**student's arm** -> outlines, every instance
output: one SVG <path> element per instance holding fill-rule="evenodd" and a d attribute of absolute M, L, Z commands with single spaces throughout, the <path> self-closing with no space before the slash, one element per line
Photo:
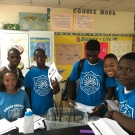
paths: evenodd
<path fill-rule="evenodd" d="M 120 127 L 121 126 L 128 131 L 135 134 L 135 120 L 132 119 L 124 115 L 119 112 L 114 111 L 112 114 L 112 119 L 118 122 L 119 125 L 120 123 Z M 104 117 L 109 118 L 110 118 L 110 117 L 109 113 L 112 111 L 108 112 L 107 112 Z"/>

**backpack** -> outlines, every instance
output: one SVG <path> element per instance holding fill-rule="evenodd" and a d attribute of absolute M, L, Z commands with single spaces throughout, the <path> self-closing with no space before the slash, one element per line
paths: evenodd
<path fill-rule="evenodd" d="M 64 82 L 65 82 L 65 84 L 63 88 L 62 89 L 62 93 L 61 100 L 63 101 L 67 101 L 68 97 L 67 88 L 69 80 L 69 76 Z M 82 70 L 85 59 L 86 58 L 82 59 L 79 61 L 78 70 L 77 68 L 78 74 L 79 77 Z M 76 98 L 76 90 L 75 90 L 72 96 L 72 100 L 75 100 Z M 73 89 L 76 89 L 77 84 L 73 87 L 76 87 Z M 77 81 L 77 83 L 78 83 L 78 82 Z"/>

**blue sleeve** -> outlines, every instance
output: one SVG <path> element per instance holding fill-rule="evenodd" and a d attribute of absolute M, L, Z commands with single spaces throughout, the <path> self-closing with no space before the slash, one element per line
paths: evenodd
<path fill-rule="evenodd" d="M 78 69 L 79 61 L 75 63 L 72 70 L 70 75 L 69 78 L 71 81 L 77 81 L 79 78 L 78 73 Z"/>
<path fill-rule="evenodd" d="M 115 87 L 116 85 L 115 81 L 113 77 L 107 77 L 106 80 L 106 84 L 105 84 L 107 88 Z"/>
<path fill-rule="evenodd" d="M 28 96 L 26 92 L 24 91 L 25 92 L 24 103 L 24 110 L 25 112 L 27 108 L 30 108 L 30 104 Z"/>
<path fill-rule="evenodd" d="M 32 88 L 31 87 L 31 82 L 30 84 L 31 76 L 30 78 L 31 74 L 29 70 L 25 76 L 23 83 L 24 87 Z"/>

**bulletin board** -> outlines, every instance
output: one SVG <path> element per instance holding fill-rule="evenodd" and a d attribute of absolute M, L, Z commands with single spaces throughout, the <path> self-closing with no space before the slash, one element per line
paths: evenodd
<path fill-rule="evenodd" d="M 57 67 L 57 68 L 63 77 L 63 81 L 64 80 L 69 76 L 75 62 L 80 60 L 80 59 L 85 57 L 85 46 L 87 42 L 88 41 L 92 39 L 98 40 L 100 43 L 101 50 L 100 51 L 99 57 L 103 59 L 106 54 L 110 53 L 114 53 L 118 58 L 118 59 L 124 54 L 132 51 L 132 47 L 133 35 L 129 35 L 107 34 L 91 34 L 85 33 L 87 34 L 81 33 L 61 33 L 55 32 L 54 41 L 55 44 L 54 49 L 54 53 L 55 63 Z"/>

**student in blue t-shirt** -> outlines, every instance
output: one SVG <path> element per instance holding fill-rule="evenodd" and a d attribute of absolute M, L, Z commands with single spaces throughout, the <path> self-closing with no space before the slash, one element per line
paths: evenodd
<path fill-rule="evenodd" d="M 98 56 L 100 52 L 100 43 L 96 40 L 89 40 L 86 44 L 86 58 L 84 62 L 81 74 L 78 76 L 77 70 L 79 62 L 77 62 L 75 63 L 69 78 L 68 89 L 68 103 L 70 103 L 74 104 L 73 100 L 72 99 L 72 94 L 74 89 L 72 88 L 78 79 L 80 78 L 80 81 L 79 86 L 77 91 L 77 95 L 76 102 L 79 102 L 86 105 L 93 106 L 97 106 L 93 109 L 93 113 L 90 115 L 99 114 L 101 113 L 101 116 L 103 116 L 107 110 L 106 109 L 106 101 L 107 99 L 111 99 L 113 94 L 113 88 L 115 85 L 114 81 L 112 78 L 106 77 L 106 81 L 103 67 L 103 60 L 98 57 Z"/>
<path fill-rule="evenodd" d="M 27 108 L 30 108 L 29 100 L 26 92 L 25 91 L 20 89 L 22 83 L 21 82 L 18 78 L 17 80 L 17 75 L 14 71 L 10 70 L 11 71 L 7 70 L 1 74 L 1 76 L 0 81 L 1 79 L 0 86 L 0 119 L 4 118 L 10 121 L 17 120 L 15 119 L 20 118 L 24 116 L 24 112 L 25 112 Z"/>
<path fill-rule="evenodd" d="M 118 78 L 117 72 L 118 68 L 118 60 L 116 56 L 114 54 L 110 53 L 111 54 L 107 54 L 104 58 L 104 72 L 110 77 L 114 78 L 115 82 L 115 86 L 116 85 L 114 89 L 114 93 L 115 99 L 119 100 L 118 97 L 118 92 L 119 86 L 120 84 L 122 88 L 122 85 L 119 83 Z"/>
<path fill-rule="evenodd" d="M 51 82 L 53 89 L 51 89 L 49 82 L 48 73 L 48 69 L 50 68 L 45 65 L 45 61 L 47 57 L 44 50 L 40 49 L 36 49 L 34 52 L 34 58 L 37 64 L 37 67 L 33 67 L 29 72 L 28 71 L 24 79 L 24 83 L 25 89 L 28 95 L 30 100 L 31 108 L 34 114 L 39 115 L 44 115 L 48 109 L 54 106 L 53 103 L 53 94 L 57 94 L 60 90 L 59 83 L 58 84 L 57 80 Z"/>
<path fill-rule="evenodd" d="M 131 52 L 122 56 L 119 62 L 118 73 L 118 79 L 119 81 L 124 87 L 119 86 L 118 95 L 120 103 L 119 108 L 120 112 L 112 111 L 107 112 L 105 116 L 106 117 L 114 120 L 118 122 L 122 127 L 128 131 L 133 133 L 135 134 L 135 100 L 135 52 Z"/>

